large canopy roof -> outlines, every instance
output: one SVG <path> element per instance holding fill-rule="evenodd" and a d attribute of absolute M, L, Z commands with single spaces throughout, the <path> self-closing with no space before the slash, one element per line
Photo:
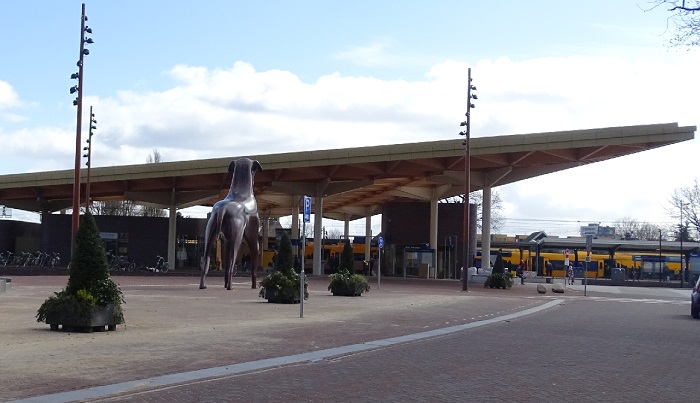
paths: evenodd
<path fill-rule="evenodd" d="M 248 156 L 259 160 L 264 170 L 255 176 L 255 193 L 261 213 L 273 217 L 290 215 L 290 206 L 298 205 L 300 195 L 323 196 L 323 216 L 329 218 L 350 220 L 378 213 L 382 204 L 405 199 L 421 200 L 440 199 L 465 193 L 465 149 L 462 138 L 451 140 Z M 471 192 L 487 186 L 494 187 L 578 166 L 597 162 L 693 139 L 696 126 L 679 127 L 676 123 L 472 138 L 470 142 Z M 227 171 L 230 161 L 238 157 L 91 168 L 91 193 L 93 200 L 129 200 L 150 205 L 182 208 L 198 205 L 211 205 L 227 195 L 231 177 Z M 0 176 L 0 204 L 23 210 L 52 212 L 72 207 L 74 174 L 72 170 L 4 175 Z M 81 175 L 84 184 L 86 173 L 84 169 Z"/>

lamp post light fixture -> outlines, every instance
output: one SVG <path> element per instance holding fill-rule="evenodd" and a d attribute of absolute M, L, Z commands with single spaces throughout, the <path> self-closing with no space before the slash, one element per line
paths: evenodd
<path fill-rule="evenodd" d="M 468 269 L 473 259 L 470 253 L 469 225 L 470 221 L 469 206 L 470 182 L 470 112 L 475 106 L 471 101 L 478 99 L 476 94 L 472 94 L 472 91 L 476 91 L 476 87 L 472 85 L 471 68 L 468 68 L 468 90 L 467 94 L 468 102 L 466 115 L 466 120 L 459 124 L 466 128 L 458 134 L 466 137 L 463 143 L 465 146 L 465 180 L 464 203 L 463 241 L 463 246 L 462 285 L 462 291 L 468 291 Z M 483 268 L 484 255 L 482 252 L 482 266 Z M 490 259 L 490 255 L 486 255 L 486 259 Z"/>
<path fill-rule="evenodd" d="M 84 56 L 89 55 L 89 50 L 84 46 L 95 42 L 84 35 L 93 33 L 91 28 L 86 25 L 87 17 L 85 13 L 85 2 L 82 6 L 80 38 L 80 48 L 79 59 L 77 63 L 78 72 L 71 75 L 70 79 L 77 79 L 78 83 L 70 88 L 70 93 L 73 94 L 77 92 L 77 97 L 73 100 L 73 105 L 77 107 L 76 138 L 75 158 L 74 179 L 72 222 L 72 230 L 71 255 L 73 254 L 75 241 L 75 236 L 79 226 L 80 204 L 80 175 L 81 135 L 82 106 L 83 84 L 83 76 Z"/>
<path fill-rule="evenodd" d="M 86 162 L 87 170 L 85 204 L 86 211 L 90 209 L 91 205 L 90 190 L 91 180 L 90 182 L 91 159 L 91 155 L 93 130 L 97 129 L 96 125 L 97 121 L 96 121 L 92 106 L 90 108 L 90 126 L 89 133 L 87 141 L 86 139 L 87 146 L 83 147 L 83 151 L 87 151 L 83 155 L 87 160 Z"/>

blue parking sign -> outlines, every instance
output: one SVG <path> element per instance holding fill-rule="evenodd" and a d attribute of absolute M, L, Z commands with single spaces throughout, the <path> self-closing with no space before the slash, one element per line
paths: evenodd
<path fill-rule="evenodd" d="M 303 196 L 303 222 L 310 222 L 311 204 L 311 198 L 307 196 Z"/>

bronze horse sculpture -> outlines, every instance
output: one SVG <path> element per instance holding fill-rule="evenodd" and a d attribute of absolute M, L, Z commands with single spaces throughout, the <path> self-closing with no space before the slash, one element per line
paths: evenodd
<path fill-rule="evenodd" d="M 231 162 L 228 169 L 233 174 L 228 195 L 222 200 L 214 204 L 210 217 L 207 223 L 204 244 L 205 259 L 203 263 L 199 289 L 206 289 L 205 278 L 209 269 L 211 254 L 218 238 L 222 241 L 221 249 L 222 269 L 224 273 L 224 285 L 227 290 L 232 290 L 232 279 L 235 272 L 235 265 L 242 241 L 247 244 L 250 252 L 252 279 L 252 288 L 256 287 L 255 271 L 259 255 L 259 246 L 258 237 L 259 219 L 257 209 L 257 203 L 253 193 L 254 174 L 258 171 L 263 171 L 259 161 L 246 158 L 240 158 Z"/>

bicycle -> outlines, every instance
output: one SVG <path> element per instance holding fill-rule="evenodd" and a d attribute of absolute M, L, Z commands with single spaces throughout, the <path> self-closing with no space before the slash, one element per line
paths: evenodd
<path fill-rule="evenodd" d="M 7 253 L 0 254 L 0 263 L 1 265 L 6 266 L 12 262 L 14 253 L 10 251 L 5 252 Z"/>
<path fill-rule="evenodd" d="M 124 256 L 119 256 L 113 255 L 110 261 L 108 268 L 110 272 L 120 271 L 125 272 L 133 272 L 137 266 L 134 262 L 130 262 L 128 257 Z"/>
<path fill-rule="evenodd" d="M 143 266 L 139 267 L 140 272 L 141 271 L 147 271 L 153 273 L 167 273 L 169 270 L 169 265 L 167 261 L 165 261 L 163 257 L 159 255 L 158 254 L 156 258 L 157 260 L 156 265 L 153 267 Z"/>
<path fill-rule="evenodd" d="M 31 255 L 25 263 L 25 266 L 32 268 L 42 268 L 46 262 L 49 256 L 48 254 L 41 251 L 36 251 Z"/>
<path fill-rule="evenodd" d="M 60 253 L 54 251 L 50 257 L 48 257 L 48 267 L 52 269 L 59 265 L 60 263 Z"/>
<path fill-rule="evenodd" d="M 19 267 L 26 267 L 29 260 L 31 259 L 32 255 L 30 252 L 21 252 L 21 255 L 15 255 L 11 264 L 11 265 Z"/>

